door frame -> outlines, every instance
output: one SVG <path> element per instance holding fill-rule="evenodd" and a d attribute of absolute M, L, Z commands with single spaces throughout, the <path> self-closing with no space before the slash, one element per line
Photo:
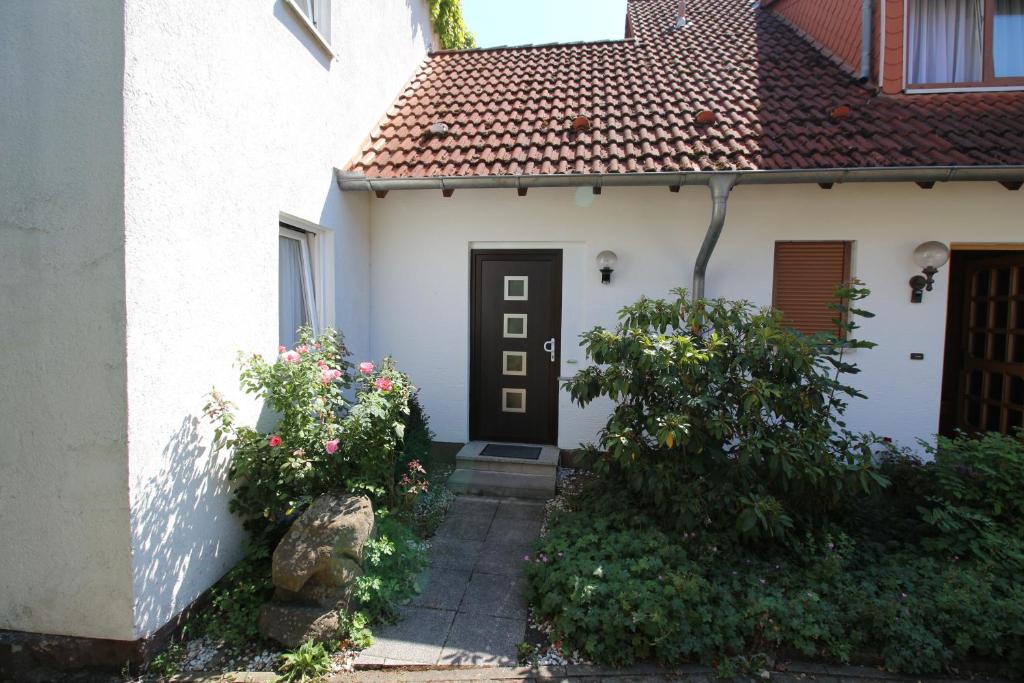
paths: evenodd
<path fill-rule="evenodd" d="M 555 347 L 555 361 L 549 365 L 551 378 L 549 391 L 548 429 L 543 444 L 557 445 L 558 439 L 559 401 L 559 382 L 562 344 L 561 331 L 562 321 L 563 249 L 506 248 L 502 249 L 469 249 L 470 283 L 470 341 L 469 440 L 487 440 L 488 436 L 481 423 L 482 417 L 479 405 L 481 374 L 478 364 L 478 350 L 483 342 L 483 331 L 481 327 L 481 299 L 480 292 L 482 264 L 488 260 L 550 261 L 552 265 L 552 280 L 558 285 L 553 287 L 550 323 L 557 340 Z"/>

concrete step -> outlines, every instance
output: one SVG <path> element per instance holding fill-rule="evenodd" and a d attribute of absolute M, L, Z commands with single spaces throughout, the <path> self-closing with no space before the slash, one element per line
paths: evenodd
<path fill-rule="evenodd" d="M 554 477 L 558 464 L 560 452 L 556 446 L 534 446 L 542 449 L 539 458 L 535 460 L 528 459 L 484 456 L 481 453 L 488 444 L 497 442 L 474 441 L 465 445 L 456 455 L 456 464 L 457 468 L 491 471 L 541 475 Z M 524 444 L 513 444 L 517 445 L 530 445 Z"/>
<path fill-rule="evenodd" d="M 460 466 L 453 472 L 448 481 L 448 486 L 453 492 L 475 495 L 524 498 L 546 500 L 554 497 L 556 476 L 554 470 L 547 474 L 530 474 L 518 472 L 498 471 L 464 468 Z"/>

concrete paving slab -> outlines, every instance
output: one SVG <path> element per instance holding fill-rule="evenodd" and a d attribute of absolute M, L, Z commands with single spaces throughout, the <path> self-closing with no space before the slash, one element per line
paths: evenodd
<path fill-rule="evenodd" d="M 483 546 L 479 552 L 477 561 L 474 567 L 475 572 L 490 574 L 499 574 L 509 576 L 519 576 L 523 574 L 526 564 L 524 557 L 532 553 L 532 545 L 513 545 L 493 544 Z"/>
<path fill-rule="evenodd" d="M 407 662 L 428 663 L 437 663 L 456 613 L 450 610 L 441 610 L 410 606 L 401 608 L 399 622 L 375 630 L 373 645 L 362 652 L 359 657 L 382 657 L 386 660 L 396 659 Z"/>
<path fill-rule="evenodd" d="M 527 605 L 524 595 L 526 584 L 524 577 L 492 574 L 475 573 L 470 581 L 457 611 L 462 613 L 501 617 L 521 620 L 527 618 Z"/>
<path fill-rule="evenodd" d="M 495 518 L 492 523 L 484 541 L 486 545 L 494 544 L 513 545 L 531 545 L 539 536 L 542 523 L 541 520 L 518 519 L 512 518 Z"/>
<path fill-rule="evenodd" d="M 413 606 L 456 611 L 458 609 L 470 580 L 471 572 L 467 570 L 462 570 L 433 566 L 423 571 L 417 579 L 422 592 L 411 601 Z"/>
<path fill-rule="evenodd" d="M 508 619 L 499 617 L 462 613 L 458 613 L 441 654 L 440 663 L 450 665 L 476 665 L 511 666 L 517 662 L 517 644 L 522 641 L 525 634 L 526 621 L 522 619 Z"/>
<path fill-rule="evenodd" d="M 432 566 L 468 571 L 472 570 L 477 562 L 483 546 L 483 542 L 463 539 L 435 538 L 431 542 L 431 547 L 428 557 L 428 562 Z"/>
<path fill-rule="evenodd" d="M 495 519 L 523 519 L 540 522 L 543 520 L 545 507 L 544 503 L 537 501 L 531 501 L 506 499 L 500 502 L 495 515 Z"/>
<path fill-rule="evenodd" d="M 492 522 L 493 514 L 476 515 L 470 512 L 464 512 L 455 514 L 449 513 L 437 530 L 436 538 L 450 538 L 479 541 L 483 541 L 487 535 Z"/>
<path fill-rule="evenodd" d="M 459 495 L 452 503 L 447 514 L 450 517 L 468 515 L 466 516 L 493 518 L 502 499 L 488 497 Z"/>

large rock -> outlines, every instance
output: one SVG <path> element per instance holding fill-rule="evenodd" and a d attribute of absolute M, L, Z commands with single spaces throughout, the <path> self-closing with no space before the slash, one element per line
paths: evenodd
<path fill-rule="evenodd" d="M 347 610 L 354 580 L 362 574 L 363 548 L 376 530 L 371 503 L 367 497 L 351 494 L 326 494 L 317 498 L 292 526 L 273 553 L 272 574 L 275 591 L 272 601 L 263 606 L 259 621 L 260 632 L 266 637 L 293 648 L 308 640 L 328 641 L 336 638 L 339 626 L 339 610 Z"/>
<path fill-rule="evenodd" d="M 292 526 L 273 553 L 273 585 L 297 593 L 311 578 L 324 585 L 345 586 L 360 575 L 364 544 L 373 536 L 375 524 L 372 506 L 368 497 L 354 494 L 340 495 L 326 494 L 317 498 Z"/>
<path fill-rule="evenodd" d="M 329 642 L 338 639 L 340 626 L 339 612 L 335 609 L 327 610 L 317 607 L 305 607 L 297 605 L 276 604 L 272 602 L 263 605 L 258 624 L 260 632 L 264 637 L 274 640 L 291 648 L 298 648 L 304 641 L 311 640 L 322 642 Z"/>

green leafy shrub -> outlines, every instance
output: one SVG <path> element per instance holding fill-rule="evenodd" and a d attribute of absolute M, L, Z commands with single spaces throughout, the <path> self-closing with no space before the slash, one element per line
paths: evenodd
<path fill-rule="evenodd" d="M 388 506 L 396 504 L 395 460 L 404 432 L 411 382 L 386 358 L 379 370 L 370 363 L 361 363 L 357 372 L 353 373 L 340 335 L 330 330 L 314 340 L 307 329 L 300 331 L 300 343 L 294 350 L 281 347 L 279 356 L 271 362 L 256 354 L 242 359 L 241 385 L 246 392 L 261 398 L 280 418 L 270 433 L 237 423 L 231 405 L 215 390 L 204 411 L 217 426 L 215 436 L 218 447 L 226 447 L 234 451 L 228 475 L 236 490 L 230 509 L 246 520 L 249 531 L 258 531 L 292 518 L 315 497 L 330 490 L 361 490 L 369 492 L 378 504 Z M 354 385 L 357 400 L 349 406 L 342 392 Z"/>
<path fill-rule="evenodd" d="M 201 616 L 203 630 L 206 634 L 231 646 L 242 646 L 260 638 L 257 625 L 261 607 L 272 596 L 273 588 L 271 577 L 271 544 L 246 540 L 244 547 L 245 551 L 243 559 L 230 570 L 211 590 L 210 608 Z"/>
<path fill-rule="evenodd" d="M 849 398 L 862 395 L 841 379 L 858 369 L 843 359 L 846 349 L 872 347 L 871 343 L 853 339 L 854 317 L 872 315 L 852 306 L 869 292 L 855 284 L 837 291 L 839 298 L 849 304 L 837 305 L 836 334 L 805 336 L 787 327 L 776 310 L 754 310 L 749 303 L 720 300 L 689 301 L 683 289 L 673 301 L 644 298 L 621 310 L 615 331 L 598 327 L 581 336 L 588 356 L 594 364 L 566 382 L 572 398 L 583 407 L 602 396 L 616 402 L 613 412 L 602 432 L 592 467 L 612 490 L 627 490 L 635 502 L 663 523 L 683 531 L 735 529 L 743 539 L 793 537 L 808 529 L 822 528 L 859 493 L 867 495 L 886 483 L 872 461 L 875 437 L 850 433 L 842 419 Z"/>
<path fill-rule="evenodd" d="M 280 673 L 278 680 L 284 683 L 291 683 L 318 680 L 331 671 L 331 663 L 330 654 L 323 644 L 307 641 L 294 651 L 287 652 L 281 656 Z"/>
<path fill-rule="evenodd" d="M 596 662 L 615 666 L 650 659 L 671 665 L 694 660 L 719 666 L 724 673 L 786 652 L 844 662 L 860 654 L 879 654 L 890 670 L 918 673 L 937 672 L 975 656 L 1003 664 L 1008 673 L 1024 671 L 1024 589 L 1009 571 L 1000 573 L 981 563 L 949 563 L 908 550 L 881 551 L 875 546 L 860 545 L 844 533 L 795 540 L 791 551 L 757 557 L 706 534 L 666 534 L 651 518 L 620 511 L 606 512 L 587 506 L 556 517 L 527 565 L 530 599 L 537 615 L 553 626 L 552 639 Z"/>
<path fill-rule="evenodd" d="M 231 404 L 214 390 L 205 411 L 216 427 L 216 446 L 233 450 L 229 478 L 235 487 L 231 510 L 243 518 L 250 535 L 245 558 L 214 587 L 211 609 L 204 619 L 206 633 L 235 647 L 259 638 L 257 626 L 260 608 L 272 595 L 271 553 L 289 525 L 316 496 L 333 491 L 363 491 L 373 498 L 380 533 L 366 546 L 364 572 L 354 591 L 363 611 L 343 615 L 339 640 L 355 647 L 366 647 L 372 639 L 368 624 L 395 617 L 397 607 L 415 594 L 415 575 L 423 566 L 423 551 L 409 527 L 388 510 L 410 511 L 428 487 L 428 475 L 416 456 L 429 450 L 431 436 L 421 409 L 413 416 L 409 399 L 414 390 L 407 376 L 397 371 L 391 359 L 385 359 L 379 368 L 367 361 L 351 367 L 341 336 L 332 330 L 314 339 L 305 328 L 295 349 L 280 348 L 278 357 L 271 361 L 256 355 L 241 358 L 241 385 L 246 392 L 262 399 L 278 418 L 270 432 L 239 424 Z M 296 663 L 316 653 L 308 649 L 293 652 Z M 415 427 L 407 443 L 407 426 Z M 355 390 L 351 404 L 344 398 Z M 305 670 L 297 664 L 287 671 Z"/>
<path fill-rule="evenodd" d="M 442 521 L 455 496 L 445 484 L 454 464 L 448 462 L 442 462 L 434 457 L 433 433 L 429 426 L 429 421 L 418 399 L 418 394 L 410 395 L 409 408 L 401 459 L 396 466 L 396 475 L 399 479 L 401 494 L 404 490 L 403 506 L 396 511 L 402 520 L 408 524 L 419 537 L 424 538 L 432 536 Z"/>
<path fill-rule="evenodd" d="M 424 547 L 413 534 L 410 529 L 392 516 L 384 512 L 377 515 L 377 536 L 369 540 L 364 548 L 363 565 L 363 575 L 356 579 L 353 595 L 360 608 L 373 623 L 394 621 L 398 615 L 398 608 L 409 601 L 419 590 L 415 579 L 426 564 L 426 553 Z"/>
<path fill-rule="evenodd" d="M 145 673 L 147 677 L 156 677 L 162 679 L 171 677 L 177 675 L 180 671 L 182 659 L 185 657 L 185 648 L 182 643 L 178 642 L 172 644 L 164 650 L 156 655 L 145 665 Z"/>
<path fill-rule="evenodd" d="M 343 647 L 358 649 L 365 649 L 371 646 L 373 642 L 373 636 L 369 627 L 370 619 L 364 612 L 357 611 L 352 613 L 344 612 L 339 613 L 340 625 L 340 639 Z"/>
<path fill-rule="evenodd" d="M 432 25 L 439 38 L 444 49 L 461 49 L 477 47 L 475 37 L 466 27 L 462 13 L 461 0 L 429 0 L 429 11 Z"/>
<path fill-rule="evenodd" d="M 977 435 L 960 434 L 953 438 L 938 437 L 936 445 L 921 444 L 933 460 L 926 462 L 911 454 L 895 451 L 882 458 L 882 470 L 893 482 L 892 490 L 882 497 L 873 508 L 862 512 L 862 528 L 877 539 L 921 544 L 930 552 L 947 559 L 970 558 L 1009 565 L 1024 573 L 1024 500 L 1019 496 L 1024 487 L 1024 444 L 1019 436 L 989 433 Z"/>

